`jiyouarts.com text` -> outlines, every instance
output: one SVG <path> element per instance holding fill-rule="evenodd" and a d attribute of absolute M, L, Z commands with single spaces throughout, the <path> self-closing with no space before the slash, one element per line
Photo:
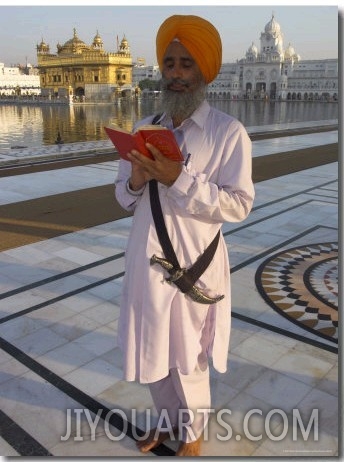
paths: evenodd
<path fill-rule="evenodd" d="M 253 409 L 246 412 L 241 418 L 240 431 L 234 431 L 234 426 L 231 422 L 232 411 L 228 409 L 215 410 L 211 409 L 197 409 L 196 413 L 201 413 L 205 419 L 210 415 L 209 425 L 205 427 L 203 438 L 206 442 L 211 437 L 209 428 L 215 420 L 218 425 L 215 437 L 220 441 L 228 441 L 233 438 L 239 442 L 244 437 L 251 441 L 258 441 L 266 437 L 273 441 L 281 441 L 286 437 L 290 428 L 293 442 L 301 439 L 305 441 L 318 441 L 319 429 L 319 409 L 313 409 L 311 413 L 305 416 L 297 409 L 293 409 L 289 415 L 282 409 L 273 409 L 265 413 L 259 409 Z M 131 435 L 138 440 L 147 437 L 149 429 L 153 427 L 152 422 L 152 411 L 148 409 L 141 413 L 134 409 L 126 413 L 121 409 L 113 409 L 109 410 L 99 409 L 96 414 L 88 409 L 66 409 L 66 427 L 65 434 L 61 436 L 61 441 L 66 441 L 71 439 L 75 441 L 96 440 L 97 435 L 105 433 L 106 437 L 113 441 L 120 441 L 128 435 L 129 425 Z M 187 409 L 180 409 L 178 415 L 178 423 L 171 422 L 167 410 L 163 410 L 159 416 L 154 415 L 154 427 L 158 427 L 160 431 L 167 431 L 172 441 L 181 437 L 183 431 L 188 433 L 192 438 L 192 423 L 195 418 L 195 412 Z M 138 430 L 137 420 L 142 424 L 143 420 L 146 431 Z M 259 418 L 261 431 L 257 431 L 257 425 L 252 425 L 253 421 L 257 422 Z M 174 431 L 177 425 L 178 432 Z"/>

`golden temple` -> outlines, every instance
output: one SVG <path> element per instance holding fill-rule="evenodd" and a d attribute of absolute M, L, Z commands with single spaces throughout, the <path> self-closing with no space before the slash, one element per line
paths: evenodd
<path fill-rule="evenodd" d="M 124 35 L 120 43 L 117 37 L 117 52 L 106 52 L 103 47 L 103 41 L 97 32 L 90 47 L 79 38 L 75 28 L 73 37 L 62 45 L 57 44 L 57 54 L 50 53 L 50 47 L 42 40 L 37 46 L 37 58 L 42 96 L 64 98 L 70 101 L 91 101 L 95 102 L 106 101 L 113 101 L 118 97 L 130 95 L 135 91 L 132 86 L 132 59 L 128 42 Z"/>

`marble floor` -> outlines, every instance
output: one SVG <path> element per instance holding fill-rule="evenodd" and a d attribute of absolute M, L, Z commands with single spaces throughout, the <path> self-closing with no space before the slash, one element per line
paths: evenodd
<path fill-rule="evenodd" d="M 257 183 L 254 209 L 246 221 L 238 224 L 226 223 L 223 227 L 231 264 L 232 282 L 232 329 L 227 373 L 221 375 L 211 368 L 213 412 L 203 446 L 202 456 L 261 457 L 320 457 L 324 459 L 339 455 L 338 414 L 339 408 L 337 331 L 332 317 L 321 315 L 323 307 L 338 308 L 338 260 L 334 254 L 338 240 L 338 164 L 337 162 Z M 0 252 L 0 391 L 1 399 L 0 422 L 0 456 L 151 457 L 155 455 L 173 455 L 178 442 L 169 441 L 153 452 L 143 455 L 137 451 L 134 438 L 142 434 L 146 422 L 157 419 L 147 386 L 122 381 L 121 358 L 116 343 L 119 304 L 124 267 L 124 253 L 131 224 L 131 217 Z M 117 170 L 116 161 L 80 167 L 0 178 L 0 204 L 7 204 L 52 194 L 112 183 Z M 265 280 L 271 265 L 284 259 L 289 264 L 288 269 L 278 267 L 274 273 L 290 274 L 300 268 L 299 284 L 293 290 L 294 302 L 310 312 L 300 317 L 289 315 L 280 301 L 289 297 L 284 286 L 272 287 Z M 311 146 L 336 142 L 336 135 L 332 132 L 321 133 L 321 142 L 313 135 L 295 136 L 263 141 L 271 146 L 270 154 Z M 254 142 L 254 155 L 264 151 L 262 141 Z M 303 277 L 307 257 L 307 278 Z M 331 256 L 323 255 L 330 246 Z M 332 332 L 325 324 L 332 323 Z M 302 301 L 307 291 L 309 299 Z"/>

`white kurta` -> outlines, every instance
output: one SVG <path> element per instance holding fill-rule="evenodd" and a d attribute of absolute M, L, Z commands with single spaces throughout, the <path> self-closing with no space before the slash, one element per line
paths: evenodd
<path fill-rule="evenodd" d="M 178 367 L 183 374 L 191 373 L 195 368 L 200 353 L 205 350 L 212 359 L 214 367 L 221 372 L 226 372 L 230 330 L 230 273 L 227 247 L 222 235 L 215 255 L 209 267 L 195 285 L 212 297 L 224 294 L 226 298 L 210 306 L 194 302 L 174 285 L 163 282 L 168 273 L 158 265 L 150 266 L 150 257 L 154 254 L 164 258 L 157 236 L 151 212 L 148 186 L 145 187 L 141 196 L 135 196 L 128 192 L 126 184 L 131 172 L 131 163 L 121 160 L 116 184 L 116 197 L 121 206 L 128 210 L 134 210 L 134 217 L 126 251 L 126 270 L 124 281 L 119 324 L 119 344 L 124 354 L 124 379 L 150 383 L 161 379 L 167 375 L 171 367 Z M 251 177 L 251 142 L 243 125 L 234 118 L 211 107 L 205 102 L 174 131 L 185 157 L 190 153 L 190 160 L 172 186 L 167 187 L 159 183 L 159 195 L 166 225 L 170 238 L 181 267 L 190 267 L 212 240 L 224 222 L 239 222 L 246 218 L 252 207 L 254 196 L 254 189 Z M 160 123 L 171 129 L 171 121 L 163 116 Z M 142 120 L 142 124 L 150 123 L 152 118 Z"/>

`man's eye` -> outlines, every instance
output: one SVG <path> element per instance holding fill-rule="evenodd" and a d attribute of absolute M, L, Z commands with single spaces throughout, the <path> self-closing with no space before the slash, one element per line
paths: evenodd
<path fill-rule="evenodd" d="M 172 69 L 174 67 L 174 63 L 170 62 L 165 62 L 164 65 L 165 68 L 168 69 Z"/>
<path fill-rule="evenodd" d="M 184 68 L 191 68 L 193 66 L 193 62 L 191 61 L 186 60 L 186 62 L 185 60 L 182 64 Z"/>

